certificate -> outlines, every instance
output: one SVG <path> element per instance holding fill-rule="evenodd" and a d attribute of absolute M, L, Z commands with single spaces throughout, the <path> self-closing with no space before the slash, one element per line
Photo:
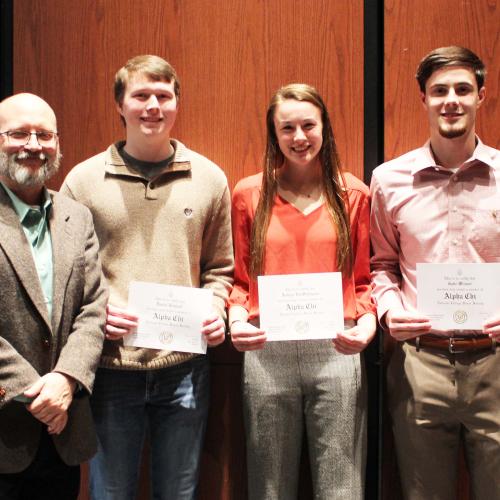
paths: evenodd
<path fill-rule="evenodd" d="M 133 281 L 129 286 L 129 293 L 128 308 L 138 316 L 138 326 L 135 332 L 124 337 L 124 344 L 128 346 L 144 347 L 148 348 L 197 353 L 206 353 L 207 343 L 201 332 L 202 322 L 209 316 L 212 309 L 212 290 Z"/>
<path fill-rule="evenodd" d="M 267 340 L 273 341 L 336 338 L 336 332 L 344 330 L 342 281 L 340 272 L 334 273 L 320 273 L 258 276 L 258 284 L 260 319 L 260 326 L 267 334 Z"/>
<path fill-rule="evenodd" d="M 500 303 L 500 263 L 470 263 L 454 264 L 417 264 L 417 307 L 419 312 L 429 317 L 433 328 L 437 330 L 482 330 L 482 326 L 486 319 L 498 311 Z"/>

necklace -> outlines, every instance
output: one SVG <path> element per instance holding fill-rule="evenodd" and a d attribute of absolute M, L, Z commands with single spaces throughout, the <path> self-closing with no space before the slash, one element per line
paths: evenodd
<path fill-rule="evenodd" d="M 321 184 L 315 184 L 311 186 L 305 187 L 301 186 L 293 187 L 284 182 L 281 179 L 278 183 L 278 188 L 282 191 L 288 192 L 292 194 L 297 197 L 302 197 L 310 199 L 313 198 L 319 198 L 322 193 Z"/>

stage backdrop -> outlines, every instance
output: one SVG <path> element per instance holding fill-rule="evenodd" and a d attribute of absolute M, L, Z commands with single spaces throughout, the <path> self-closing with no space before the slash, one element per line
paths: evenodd
<path fill-rule="evenodd" d="M 167 59 L 177 70 L 181 83 L 180 113 L 174 131 L 176 137 L 221 166 L 226 173 L 232 189 L 237 180 L 260 170 L 265 141 L 265 113 L 270 96 L 278 87 L 291 82 L 306 82 L 317 87 L 327 104 L 331 115 L 341 158 L 346 168 L 362 178 L 363 170 L 363 0 L 315 0 L 306 3 L 293 0 L 104 0 L 15 0 L 14 6 L 14 92 L 29 91 L 40 95 L 52 105 L 57 115 L 64 158 L 62 171 L 51 183 L 56 189 L 75 164 L 105 149 L 110 143 L 123 137 L 123 131 L 112 96 L 113 75 L 129 58 L 139 54 L 157 54 Z M 200 494 L 202 499 L 245 499 L 246 493 L 245 458 L 240 389 L 241 356 L 228 346 L 212 350 L 212 403 L 204 455 Z M 148 485 L 145 477 L 141 482 L 141 498 L 147 498 Z M 302 489 L 309 492 L 307 480 Z M 85 487 L 81 498 L 87 498 Z"/>
<path fill-rule="evenodd" d="M 15 0 L 14 5 L 14 92 L 31 91 L 45 98 L 57 112 L 64 159 L 62 170 L 50 185 L 57 189 L 72 166 L 105 148 L 124 135 L 112 97 L 113 74 L 130 57 L 151 52 L 169 60 L 179 73 L 182 87 L 181 110 L 173 135 L 222 166 L 232 187 L 238 179 L 260 170 L 265 138 L 265 111 L 271 93 L 283 84 L 300 81 L 315 85 L 324 97 L 332 117 L 340 155 L 345 167 L 359 177 L 363 177 L 363 0 L 355 0 L 157 0 L 78 0 Z M 433 47 L 451 44 L 465 44 L 478 52 L 488 65 L 487 100 L 479 114 L 479 133 L 487 143 L 500 148 L 499 120 L 499 49 L 500 3 L 496 0 L 455 1 L 399 0 L 372 0 L 381 3 L 384 15 L 367 22 L 384 22 L 385 43 L 385 103 L 385 158 L 391 158 L 423 143 L 427 134 L 425 115 L 420 105 L 414 74 L 419 59 Z M 212 350 L 212 404 L 203 461 L 200 496 L 204 500 L 243 500 L 246 496 L 245 461 L 240 390 L 241 356 L 226 345 Z M 389 436 L 383 449 L 386 468 L 383 496 L 387 499 L 400 497 Z M 307 473 L 299 497 L 311 498 Z M 148 498 L 147 479 L 142 478 L 140 498 Z M 467 479 L 460 484 L 460 498 L 467 498 Z M 85 481 L 80 499 L 88 498 Z M 376 491 L 369 491 L 367 498 L 376 498 Z"/>

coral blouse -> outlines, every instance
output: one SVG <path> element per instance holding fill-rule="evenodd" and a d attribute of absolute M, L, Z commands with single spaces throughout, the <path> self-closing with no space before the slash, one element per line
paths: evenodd
<path fill-rule="evenodd" d="M 276 195 L 267 235 L 264 267 L 266 275 L 305 273 L 334 272 L 338 270 L 336 263 L 337 234 L 326 205 L 322 204 L 310 213 L 306 215 L 278 195 Z M 370 254 L 369 231 L 369 191 L 366 185 L 347 172 L 345 176 L 350 207 L 350 220 L 354 262 L 353 275 L 343 277 L 344 318 L 355 320 L 367 313 L 376 313 L 371 298 L 371 291 L 369 261 Z M 249 263 L 251 230 L 260 193 L 262 178 L 261 173 L 242 179 L 235 187 L 232 199 L 232 220 L 235 251 L 235 282 L 229 301 L 230 306 L 237 305 L 244 307 L 249 312 L 249 320 L 259 316 L 257 281 L 249 279 Z"/>

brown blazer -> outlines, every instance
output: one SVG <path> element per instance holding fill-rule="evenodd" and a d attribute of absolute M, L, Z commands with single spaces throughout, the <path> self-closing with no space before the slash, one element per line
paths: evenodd
<path fill-rule="evenodd" d="M 0 185 L 0 473 L 12 473 L 22 471 L 32 462 L 38 447 L 43 424 L 32 416 L 23 404 L 12 400 L 41 376 L 54 370 L 67 374 L 75 379 L 80 386 L 68 411 L 68 422 L 63 432 L 52 439 L 63 461 L 73 466 L 90 458 L 96 451 L 96 438 L 89 403 L 89 397 L 102 348 L 107 292 L 98 256 L 98 243 L 94 230 L 91 215 L 87 208 L 58 193 L 51 193 L 53 205 L 48 218 L 52 242 L 54 270 L 52 322 L 50 320 L 29 244 L 25 236 L 18 217 L 4 189 Z"/>

